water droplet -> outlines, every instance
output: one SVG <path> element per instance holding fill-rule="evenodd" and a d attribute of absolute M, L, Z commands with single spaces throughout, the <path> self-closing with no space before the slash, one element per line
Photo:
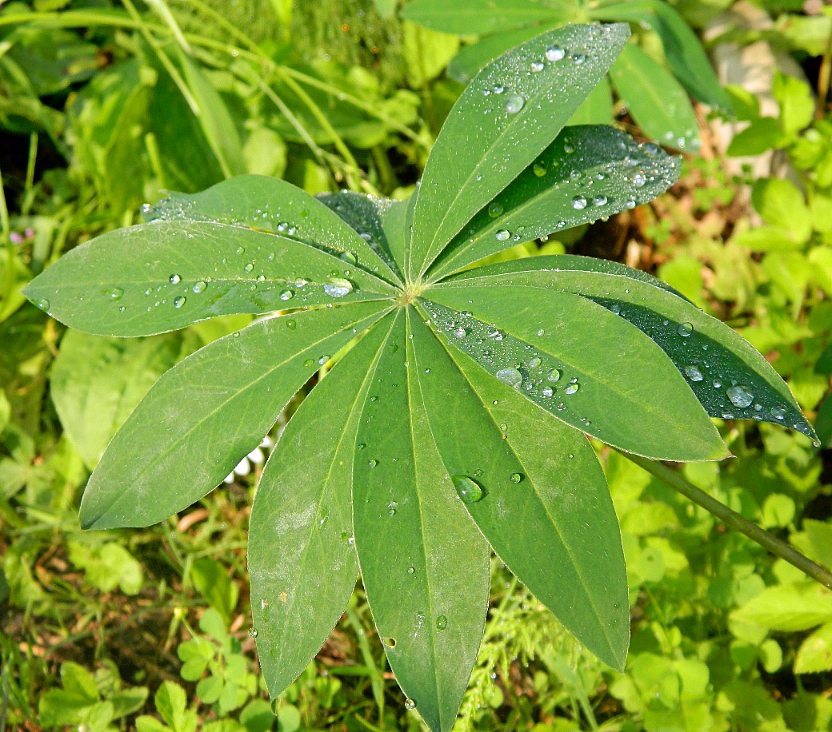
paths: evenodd
<path fill-rule="evenodd" d="M 174 307 L 178 309 L 182 307 L 186 302 L 186 298 L 183 296 L 179 296 L 175 298 L 174 297 L 173 303 Z"/>
<path fill-rule="evenodd" d="M 325 364 L 330 360 L 331 356 L 327 354 L 321 356 L 318 360 L 318 364 L 320 365 L 324 365 Z"/>
<path fill-rule="evenodd" d="M 580 386 L 577 381 L 573 381 L 568 384 L 564 389 L 564 393 L 568 395 L 574 394 L 579 390 Z"/>
<path fill-rule="evenodd" d="M 513 367 L 497 370 L 495 375 L 497 379 L 515 388 L 519 388 L 522 383 L 523 377 L 519 370 Z"/>
<path fill-rule="evenodd" d="M 556 45 L 551 45 L 545 52 L 545 56 L 548 61 L 552 62 L 556 62 L 562 60 L 565 56 L 565 51 L 561 47 Z"/>
<path fill-rule="evenodd" d="M 575 149 L 573 145 L 572 144 L 568 142 L 564 142 L 564 144 L 563 149 L 566 154 L 570 154 L 574 153 Z"/>
<path fill-rule="evenodd" d="M 170 283 L 175 285 L 180 283 L 181 279 L 180 275 L 176 274 L 172 274 L 169 278 Z"/>
<path fill-rule="evenodd" d="M 509 239 L 511 235 L 509 231 L 504 229 L 496 231 L 495 238 L 499 241 L 505 241 Z"/>
<path fill-rule="evenodd" d="M 357 259 L 356 255 L 351 252 L 345 251 L 338 255 L 340 259 L 350 264 L 357 264 Z"/>
<path fill-rule="evenodd" d="M 415 574 L 415 568 L 411 566 L 412 567 L 408 567 L 406 571 L 408 575 L 412 575 L 411 576 Z"/>
<path fill-rule="evenodd" d="M 688 322 L 684 322 L 679 325 L 677 329 L 678 335 L 685 337 L 689 337 L 693 333 L 694 329 L 693 325 Z"/>
<path fill-rule="evenodd" d="M 124 313 L 126 309 L 125 306 L 121 306 L 118 308 L 118 312 L 120 313 Z"/>
<path fill-rule="evenodd" d="M 592 202 L 595 207 L 599 207 L 603 206 L 607 204 L 608 200 L 606 196 L 602 194 L 603 195 L 598 195 L 593 198 Z"/>
<path fill-rule="evenodd" d="M 406 710 L 411 711 L 415 710 L 417 705 L 416 702 L 412 699 L 408 698 L 407 700 L 406 698 L 404 705 Z"/>
<path fill-rule="evenodd" d="M 751 405 L 754 398 L 752 393 L 742 386 L 738 385 L 726 388 L 726 393 L 731 402 L 734 406 L 743 408 Z"/>
<path fill-rule="evenodd" d="M 378 461 L 374 459 L 370 459 L 368 462 L 368 467 L 372 469 L 373 468 L 374 468 L 378 465 Z"/>
<path fill-rule="evenodd" d="M 544 165 L 540 163 L 534 163 L 533 170 L 534 174 L 538 177 L 542 177 L 546 175 L 546 169 Z"/>
<path fill-rule="evenodd" d="M 633 175 L 632 182 L 636 188 L 640 188 L 644 186 L 646 182 L 646 180 L 643 174 L 638 172 Z"/>
<path fill-rule="evenodd" d="M 309 368 L 314 367 L 315 363 L 313 359 L 307 359 L 303 361 L 302 366 L 305 368 Z"/>
<path fill-rule="evenodd" d="M 286 327 L 291 330 L 295 330 L 297 326 L 296 321 L 293 319 L 288 319 L 286 322 Z"/>
<path fill-rule="evenodd" d="M 469 504 L 477 502 L 483 498 L 484 492 L 481 486 L 471 478 L 465 475 L 455 475 L 451 477 L 457 493 L 462 501 Z"/>
<path fill-rule="evenodd" d="M 684 368 L 685 373 L 690 380 L 694 382 L 699 382 L 703 381 L 704 377 L 699 368 L 695 365 L 691 365 Z"/>
<path fill-rule="evenodd" d="M 504 209 L 501 204 L 496 202 L 492 202 L 488 208 L 488 213 L 491 218 L 495 218 L 499 216 L 503 213 Z"/>
<path fill-rule="evenodd" d="M 454 335 L 458 338 L 463 338 L 467 335 L 467 331 L 463 327 L 459 327 L 454 330 Z"/>
<path fill-rule="evenodd" d="M 552 368 L 547 375 L 547 380 L 551 382 L 555 382 L 559 381 L 562 376 L 562 371 L 556 368 Z"/>
<path fill-rule="evenodd" d="M 510 477 L 510 481 L 515 484 L 518 484 L 523 481 L 524 477 L 523 474 L 519 473 L 513 473 Z"/>
<path fill-rule="evenodd" d="M 586 60 L 586 56 L 583 54 L 575 54 L 572 58 L 572 60 L 575 65 L 579 65 L 583 64 Z"/>
<path fill-rule="evenodd" d="M 395 648 L 397 643 L 396 639 L 393 637 L 386 637 L 382 639 L 383 645 L 389 648 Z"/>
<path fill-rule="evenodd" d="M 294 293 L 291 289 L 286 289 L 281 292 L 279 296 L 282 301 L 288 301 L 294 297 Z"/>
<path fill-rule="evenodd" d="M 249 637 L 253 638 L 257 638 L 258 634 L 257 628 L 251 627 L 248 632 Z"/>
<path fill-rule="evenodd" d="M 778 420 L 784 420 L 786 412 L 786 409 L 783 407 L 773 407 L 769 409 L 771 416 Z"/>
<path fill-rule="evenodd" d="M 336 298 L 344 297 L 354 290 L 351 281 L 341 278 L 331 278 L 329 282 L 324 285 L 324 291 L 326 295 Z"/>
<path fill-rule="evenodd" d="M 587 202 L 586 198 L 580 195 L 573 197 L 572 201 L 572 205 L 573 209 L 578 210 L 582 210 L 586 208 Z"/>
<path fill-rule="evenodd" d="M 253 263 L 249 262 L 243 268 L 246 273 L 250 273 L 253 269 L 254 266 Z"/>
<path fill-rule="evenodd" d="M 549 397 L 553 396 L 554 392 L 554 390 L 550 387 L 544 387 L 541 391 L 542 395 L 545 397 Z"/>
<path fill-rule="evenodd" d="M 207 287 L 206 281 L 197 281 L 192 287 L 192 291 L 197 294 L 204 292 Z"/>
<path fill-rule="evenodd" d="M 531 72 L 536 73 L 541 72 L 544 68 L 544 63 L 537 61 L 530 63 L 530 68 Z"/>
<path fill-rule="evenodd" d="M 533 358 L 529 360 L 528 365 L 529 368 L 534 369 L 538 368 L 541 364 L 542 363 L 540 358 L 538 357 L 533 357 Z"/>
<path fill-rule="evenodd" d="M 445 630 L 447 627 L 447 619 L 445 615 L 439 615 L 436 620 L 436 628 L 439 630 Z"/>
<path fill-rule="evenodd" d="M 108 288 L 103 291 L 103 294 L 107 297 L 114 300 L 118 300 L 122 298 L 124 294 L 123 288 L 115 287 L 111 287 L 113 288 Z"/>
<path fill-rule="evenodd" d="M 525 98 L 520 95 L 512 95 L 506 100 L 505 109 L 508 114 L 515 114 L 521 111 L 525 104 Z"/>

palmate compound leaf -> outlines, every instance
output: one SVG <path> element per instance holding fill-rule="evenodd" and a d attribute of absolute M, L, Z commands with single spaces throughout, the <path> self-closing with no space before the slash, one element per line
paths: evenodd
<path fill-rule="evenodd" d="M 468 221 L 536 159 L 549 145 L 607 70 L 620 51 L 630 31 L 625 25 L 589 26 L 576 25 L 544 33 L 505 54 L 487 66 L 465 89 L 445 122 L 428 159 L 414 211 L 412 239 L 405 271 L 412 280 L 418 279 L 450 240 L 460 232 Z"/>
<path fill-rule="evenodd" d="M 319 650 L 347 605 L 359 572 L 353 543 L 351 485 L 358 423 L 372 376 L 394 319 L 390 316 L 375 325 L 334 367 L 310 393 L 289 422 L 261 477 L 252 510 L 248 550 L 248 567 L 251 579 L 251 605 L 260 663 L 270 695 L 274 698 L 295 680 Z"/>
<path fill-rule="evenodd" d="M 476 657 L 484 626 L 489 593 L 489 548 L 457 497 L 450 478 L 436 450 L 422 400 L 414 361 L 415 343 L 411 343 L 407 313 L 401 308 L 374 371 L 358 432 L 353 477 L 353 506 L 355 543 L 367 598 L 391 667 L 402 689 L 432 730 L 451 729 Z"/>
<path fill-rule="evenodd" d="M 153 222 L 111 232 L 73 249 L 26 287 L 23 294 L 55 318 L 80 330 L 99 335 L 141 336 L 177 329 L 206 318 L 237 313 L 267 313 L 273 310 L 380 299 L 395 294 L 396 277 L 378 253 L 348 225 L 313 197 L 283 181 L 257 176 L 243 176 L 223 182 L 196 195 L 172 194 L 149 210 Z"/>
<path fill-rule="evenodd" d="M 494 293 L 501 289 L 508 298 L 532 290 L 541 293 L 569 293 L 590 299 L 639 329 L 657 344 L 684 377 L 705 411 L 713 417 L 766 421 L 790 427 L 816 441 L 817 437 L 783 380 L 761 354 L 730 327 L 703 312 L 667 285 L 644 273 L 613 262 L 563 255 L 511 261 L 467 271 L 447 279 L 432 292 L 444 289 L 486 288 Z"/>
<path fill-rule="evenodd" d="M 423 306 L 430 316 L 432 328 L 446 335 L 453 346 L 475 359 L 483 368 L 562 421 L 618 448 L 651 458 L 681 461 L 720 459 L 730 454 L 685 380 L 659 347 L 635 327 L 591 300 L 569 293 L 516 288 L 512 292 L 470 284 L 456 287 L 434 287 L 424 293 Z"/>
<path fill-rule="evenodd" d="M 500 558 L 589 650 L 614 668 L 623 669 L 629 638 L 627 586 L 620 532 L 604 476 L 586 436 L 530 405 L 512 388 L 495 380 L 465 355 L 438 339 L 411 309 L 408 322 L 414 338 L 408 355 L 409 371 L 417 377 L 432 436 L 446 468 L 453 477 L 461 500 Z"/>
<path fill-rule="evenodd" d="M 654 143 L 638 144 L 629 135 L 607 126 L 577 126 L 565 128 L 550 146 L 538 156 L 445 247 L 427 273 L 427 281 L 434 281 L 472 263 L 517 244 L 606 217 L 649 201 L 664 192 L 678 177 L 681 166 L 678 158 L 669 156 Z"/>
<path fill-rule="evenodd" d="M 88 483 L 81 503 L 81 523 L 84 528 L 102 529 L 123 526 L 146 526 L 160 521 L 198 500 L 219 484 L 241 458 L 254 449 L 273 424 L 285 403 L 329 358 L 379 318 L 385 309 L 385 303 L 357 303 L 346 306 L 320 309 L 257 322 L 240 331 L 218 339 L 177 364 L 154 385 L 110 443 Z"/>

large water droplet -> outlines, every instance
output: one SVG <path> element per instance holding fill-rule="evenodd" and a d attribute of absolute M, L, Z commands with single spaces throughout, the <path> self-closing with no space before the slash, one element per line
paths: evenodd
<path fill-rule="evenodd" d="M 769 411 L 772 417 L 778 420 L 784 420 L 786 412 L 785 408 L 781 407 L 772 407 Z"/>
<path fill-rule="evenodd" d="M 639 172 L 633 175 L 632 182 L 636 188 L 640 188 L 644 186 L 646 182 L 644 175 Z"/>
<path fill-rule="evenodd" d="M 504 229 L 496 231 L 495 238 L 499 241 L 505 241 L 509 239 L 511 235 L 509 231 Z"/>
<path fill-rule="evenodd" d="M 338 298 L 348 295 L 353 289 L 352 283 L 348 280 L 341 278 L 331 278 L 329 282 L 323 285 L 325 294 L 331 297 Z"/>
<path fill-rule="evenodd" d="M 513 367 L 508 367 L 497 371 L 495 375 L 497 379 L 515 388 L 519 388 L 522 383 L 523 377 L 519 370 Z"/>
<path fill-rule="evenodd" d="M 587 201 L 585 197 L 579 195 L 572 198 L 572 205 L 573 209 L 577 210 L 581 210 L 585 209 L 587 205 Z"/>
<path fill-rule="evenodd" d="M 341 260 L 353 265 L 357 263 L 357 259 L 356 255 L 351 252 L 345 251 L 338 256 Z"/>
<path fill-rule="evenodd" d="M 505 109 L 508 114 L 515 114 L 521 111 L 525 104 L 525 98 L 520 95 L 510 95 L 506 101 Z"/>
<path fill-rule="evenodd" d="M 533 167 L 533 171 L 536 177 L 543 177 L 546 173 L 546 169 L 544 165 L 540 163 L 535 163 Z"/>
<path fill-rule="evenodd" d="M 415 700 L 409 698 L 405 700 L 405 705 L 404 703 L 405 708 L 409 711 L 411 711 L 415 710 L 417 705 Z"/>
<path fill-rule="evenodd" d="M 568 395 L 574 394 L 579 390 L 580 386 L 577 381 L 573 381 L 568 384 L 564 389 L 564 393 Z"/>
<path fill-rule="evenodd" d="M 600 207 L 606 205 L 608 200 L 605 195 L 601 194 L 596 196 L 592 199 L 592 202 L 595 207 Z"/>
<path fill-rule="evenodd" d="M 291 289 L 286 289 L 281 292 L 279 296 L 281 300 L 286 301 L 290 300 L 294 297 L 294 293 Z"/>
<path fill-rule="evenodd" d="M 504 209 L 500 203 L 496 202 L 492 202 L 488 208 L 488 213 L 490 217 L 494 218 L 499 217 L 503 213 Z"/>
<path fill-rule="evenodd" d="M 562 372 L 557 368 L 553 368 L 548 372 L 547 376 L 547 380 L 551 382 L 555 382 L 559 381 L 562 376 Z"/>
<path fill-rule="evenodd" d="M 248 632 L 250 638 L 257 638 L 258 634 L 257 628 L 251 627 Z"/>
<path fill-rule="evenodd" d="M 103 293 L 105 296 L 113 300 L 118 300 L 122 298 L 124 294 L 123 288 L 115 287 L 104 289 Z"/>
<path fill-rule="evenodd" d="M 518 484 L 522 482 L 524 477 L 523 474 L 519 473 L 515 473 L 511 474 L 510 479 L 511 483 Z"/>
<path fill-rule="evenodd" d="M 731 402 L 734 406 L 743 408 L 750 406 L 753 401 L 753 394 L 742 386 L 738 385 L 726 388 L 726 393 Z"/>
<path fill-rule="evenodd" d="M 693 325 L 688 322 L 684 322 L 679 325 L 677 329 L 678 335 L 685 337 L 689 337 L 693 333 L 694 329 Z"/>
<path fill-rule="evenodd" d="M 445 615 L 439 615 L 436 620 L 436 628 L 439 630 L 445 630 L 447 627 L 447 619 Z"/>
<path fill-rule="evenodd" d="M 174 297 L 173 303 L 175 308 L 179 309 L 180 308 L 186 303 L 186 298 L 183 296 L 179 296 L 175 298 Z"/>
<path fill-rule="evenodd" d="M 383 645 L 389 648 L 395 648 L 397 643 L 396 639 L 393 637 L 383 637 L 382 640 Z"/>
<path fill-rule="evenodd" d="M 545 56 L 548 61 L 552 62 L 556 62 L 562 60 L 565 56 L 565 51 L 561 47 L 556 45 L 551 45 L 545 52 Z"/>
<path fill-rule="evenodd" d="M 192 287 L 192 291 L 197 294 L 204 292 L 207 287 L 206 281 L 197 281 Z"/>
<path fill-rule="evenodd" d="M 534 73 L 538 73 L 544 69 L 544 63 L 539 61 L 535 61 L 530 64 L 530 70 Z"/>
<path fill-rule="evenodd" d="M 534 369 L 538 368 L 541 364 L 542 362 L 540 358 L 535 356 L 529 360 L 528 365 L 529 368 Z"/>
<path fill-rule="evenodd" d="M 170 283 L 175 285 L 180 283 L 181 279 L 180 275 L 176 274 L 172 274 L 169 278 Z"/>
<path fill-rule="evenodd" d="M 481 486 L 475 481 L 468 476 L 464 475 L 455 475 L 451 477 L 457 493 L 462 501 L 469 504 L 477 502 L 483 498 L 484 492 Z"/>
<path fill-rule="evenodd" d="M 243 268 L 246 273 L 250 273 L 253 269 L 254 267 L 253 263 L 249 262 Z"/>
<path fill-rule="evenodd" d="M 548 387 L 544 387 L 541 391 L 542 396 L 547 397 L 552 397 L 554 393 L 554 390 L 550 387 L 546 386 Z"/>
<path fill-rule="evenodd" d="M 691 365 L 684 368 L 685 373 L 690 380 L 694 382 L 701 382 L 704 378 L 702 373 L 698 367 L 694 365 Z"/>

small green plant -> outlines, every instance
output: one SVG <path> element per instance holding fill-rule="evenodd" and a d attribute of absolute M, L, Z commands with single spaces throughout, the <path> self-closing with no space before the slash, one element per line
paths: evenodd
<path fill-rule="evenodd" d="M 678 174 L 679 160 L 606 126 L 563 127 L 612 64 L 630 33 L 625 25 L 573 26 L 544 33 L 500 57 L 476 76 L 452 110 L 430 154 L 421 185 L 409 201 L 392 201 L 346 192 L 313 197 L 280 180 L 250 176 L 236 177 L 197 195 L 172 194 L 145 212 L 149 223 L 112 232 L 73 249 L 24 290 L 35 304 L 69 326 L 102 336 L 146 336 L 179 329 L 203 319 L 236 313 L 274 314 L 206 345 L 171 368 L 154 385 L 103 453 L 81 501 L 81 523 L 90 529 L 152 525 L 208 494 L 269 431 L 286 402 L 322 367 L 332 366 L 293 415 L 263 473 L 252 511 L 248 554 L 253 619 L 261 665 L 271 697 L 277 697 L 305 669 L 345 610 L 360 571 L 374 621 L 398 683 L 431 730 L 451 729 L 477 655 L 488 606 L 491 549 L 584 646 L 613 668 L 623 670 L 629 642 L 628 588 L 619 527 L 603 474 L 587 435 L 618 449 L 683 491 L 671 470 L 651 461 L 714 461 L 730 455 L 710 417 L 766 421 L 815 436 L 787 387 L 765 359 L 738 335 L 658 280 L 620 265 L 573 256 L 543 256 L 472 268 L 476 262 L 513 246 L 634 207 L 666 191 Z"/>

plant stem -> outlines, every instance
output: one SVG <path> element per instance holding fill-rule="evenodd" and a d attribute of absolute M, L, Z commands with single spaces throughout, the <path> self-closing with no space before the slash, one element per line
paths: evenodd
<path fill-rule="evenodd" d="M 832 589 L 832 573 L 772 534 L 758 526 L 689 482 L 676 471 L 659 462 L 634 455 L 618 450 L 621 454 L 697 504 L 716 517 L 726 525 L 740 532 L 773 554 L 785 560 L 827 588 Z"/>

